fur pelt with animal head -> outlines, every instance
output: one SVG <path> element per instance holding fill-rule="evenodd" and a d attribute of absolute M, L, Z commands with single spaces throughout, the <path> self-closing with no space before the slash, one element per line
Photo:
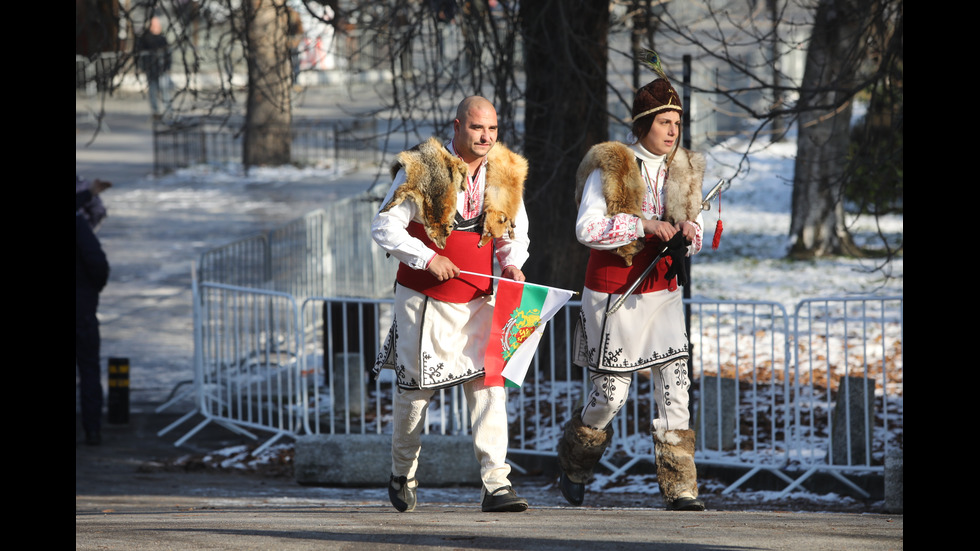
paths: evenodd
<path fill-rule="evenodd" d="M 456 201 L 457 193 L 466 189 L 468 178 L 467 164 L 452 154 L 435 137 L 430 139 L 398 155 L 390 170 L 393 179 L 402 168 L 406 173 L 406 182 L 397 189 L 388 203 L 380 211 L 385 212 L 406 200 L 413 202 L 421 214 L 427 236 L 440 248 L 444 248 L 453 228 L 457 208 Z M 523 197 L 523 186 L 528 170 L 527 160 L 498 143 L 489 151 L 484 196 L 484 226 L 479 246 L 483 246 L 492 239 L 506 234 L 513 238 L 514 222 Z"/>
<path fill-rule="evenodd" d="M 483 246 L 492 238 L 502 237 L 505 233 L 513 239 L 516 217 L 523 199 L 523 188 L 528 172 L 528 162 L 524 157 L 513 152 L 498 141 L 488 154 L 486 185 L 484 196 L 484 231 L 479 246 Z"/>
<path fill-rule="evenodd" d="M 607 206 L 606 215 L 610 217 L 623 213 L 641 216 L 641 209 L 646 187 L 633 151 L 625 144 L 611 141 L 598 144 L 592 147 L 583 159 L 577 170 L 575 195 L 576 205 L 580 203 L 586 180 L 594 170 L 601 169 L 602 190 Z M 679 147 L 669 166 L 664 188 L 665 197 L 665 221 L 676 224 L 682 221 L 695 221 L 701 209 L 701 191 L 706 163 L 704 155 Z M 643 239 L 638 239 L 613 251 L 624 259 L 626 266 L 632 265 L 632 259 L 644 246 Z"/>

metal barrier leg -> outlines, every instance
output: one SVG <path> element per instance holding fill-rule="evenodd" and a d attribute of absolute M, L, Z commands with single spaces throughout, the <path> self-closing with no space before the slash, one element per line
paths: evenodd
<path fill-rule="evenodd" d="M 259 439 L 256 435 L 232 423 L 228 423 L 215 419 L 207 418 L 174 443 L 174 445 L 179 447 L 181 445 L 211 422 L 214 422 L 231 431 L 248 437 L 254 440 Z"/>
<path fill-rule="evenodd" d="M 827 473 L 835 478 L 864 498 L 870 497 L 870 494 L 856 485 L 838 472 L 834 471 L 827 471 Z M 781 498 L 786 497 L 789 493 L 802 484 L 802 482 L 817 472 L 819 472 L 823 469 L 817 468 L 808 469 L 805 474 L 794 481 L 782 492 L 777 497 Z"/>
<path fill-rule="evenodd" d="M 277 441 L 284 436 L 292 436 L 292 434 L 287 432 L 279 432 L 274 436 L 261 445 L 251 452 L 251 455 L 256 456 L 260 454 Z"/>
<path fill-rule="evenodd" d="M 177 383 L 177 384 L 171 392 L 171 396 L 162 404 L 155 409 L 155 413 L 161 413 L 176 403 L 191 396 L 196 392 L 196 388 L 192 388 L 179 393 L 177 393 L 177 389 L 181 386 L 195 382 L 192 380 L 185 380 Z"/>
<path fill-rule="evenodd" d="M 765 470 L 791 485 L 795 483 L 794 479 L 776 468 L 772 468 L 759 466 L 755 466 L 735 482 L 724 489 L 721 494 L 725 495 L 730 494 L 755 475 L 761 471 Z"/>
<path fill-rule="evenodd" d="M 807 470 L 804 474 L 795 480 L 790 484 L 787 487 L 778 497 L 783 497 L 788 494 L 797 487 L 801 485 L 803 481 L 804 481 L 814 474 L 820 470 L 820 468 L 812 468 Z"/>
<path fill-rule="evenodd" d="M 182 424 L 196 414 L 198 414 L 196 410 L 188 413 L 183 416 L 179 419 L 173 423 L 164 428 L 157 433 L 157 436 L 162 436 L 174 428 Z M 157 412 L 161 411 L 158 408 Z"/>
<path fill-rule="evenodd" d="M 600 463 L 601 464 L 612 471 L 610 477 L 614 479 L 627 472 L 634 465 L 644 459 L 650 459 L 645 456 L 634 456 L 626 463 L 618 468 L 607 460 L 601 460 Z"/>
<path fill-rule="evenodd" d="M 182 437 L 175 442 L 174 446 L 178 447 L 188 440 L 191 437 L 202 429 L 212 421 L 209 419 L 205 419 Z"/>

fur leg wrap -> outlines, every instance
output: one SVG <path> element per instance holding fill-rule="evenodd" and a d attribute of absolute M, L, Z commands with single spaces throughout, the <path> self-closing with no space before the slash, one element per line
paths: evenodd
<path fill-rule="evenodd" d="M 653 432 L 653 438 L 655 445 L 655 460 L 657 471 L 657 477 L 661 492 L 665 501 L 669 504 L 681 497 L 691 497 L 695 499 L 698 495 L 697 474 L 694 460 L 695 444 L 695 434 L 693 430 L 666 430 L 658 429 Z"/>
<path fill-rule="evenodd" d="M 558 458 L 561 469 L 572 482 L 583 484 L 591 480 L 594 468 L 601 458 L 612 439 L 614 431 L 611 425 L 604 430 L 597 430 L 584 425 L 581 420 L 582 408 L 577 408 L 573 414 L 572 418 L 564 427 L 562 437 L 558 445 Z"/>

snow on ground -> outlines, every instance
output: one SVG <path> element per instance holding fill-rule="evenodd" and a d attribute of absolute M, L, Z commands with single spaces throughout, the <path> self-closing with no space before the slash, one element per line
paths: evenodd
<path fill-rule="evenodd" d="M 732 180 L 730 189 L 722 194 L 720 216 L 723 228 L 719 249 L 713 250 L 710 246 L 719 212 L 717 200 L 712 203 L 711 210 L 703 213 L 706 228 L 705 247 L 692 261 L 692 296 L 729 300 L 757 300 L 777 302 L 789 309 L 804 298 L 863 295 L 901 295 L 903 291 L 903 260 L 900 256 L 882 269 L 878 259 L 831 258 L 808 261 L 791 261 L 785 258 L 791 244 L 789 236 L 792 183 L 796 150 L 795 141 L 786 143 L 757 145 L 743 168 L 743 173 Z M 709 190 L 720 178 L 730 179 L 739 163 L 744 144 L 734 141 L 716 147 L 708 152 L 709 163 L 704 188 Z M 876 231 L 876 221 L 870 217 L 852 218 L 847 222 L 859 243 L 873 245 L 872 236 Z M 892 236 L 893 243 L 900 242 L 903 232 L 902 216 L 887 216 L 878 221 L 886 234 Z"/>

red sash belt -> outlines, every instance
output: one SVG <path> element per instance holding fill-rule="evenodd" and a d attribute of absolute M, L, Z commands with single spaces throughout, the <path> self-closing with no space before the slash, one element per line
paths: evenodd
<path fill-rule="evenodd" d="M 612 294 L 623 294 L 652 261 L 658 252 L 662 242 L 655 239 L 647 239 L 644 247 L 634 258 L 631 266 L 626 266 L 621 256 L 610 251 L 591 249 L 584 287 L 594 291 Z M 667 281 L 665 276 L 671 262 L 670 256 L 665 254 L 654 269 L 634 292 L 639 294 L 668 289 L 672 291 L 677 289 L 676 277 Z"/>
<path fill-rule="evenodd" d="M 440 282 L 426 270 L 415 270 L 400 262 L 396 277 L 397 283 L 441 301 L 456 303 L 464 303 L 492 293 L 492 282 L 490 278 L 479 277 L 462 274 L 459 277 Z M 477 247 L 481 234 L 467 231 L 453 231 L 447 240 L 445 249 L 441 249 L 426 236 L 423 225 L 412 221 L 407 228 L 409 234 L 419 239 L 427 246 L 451 260 L 462 270 L 476 273 L 491 274 L 494 246 L 490 243 L 481 248 Z"/>

